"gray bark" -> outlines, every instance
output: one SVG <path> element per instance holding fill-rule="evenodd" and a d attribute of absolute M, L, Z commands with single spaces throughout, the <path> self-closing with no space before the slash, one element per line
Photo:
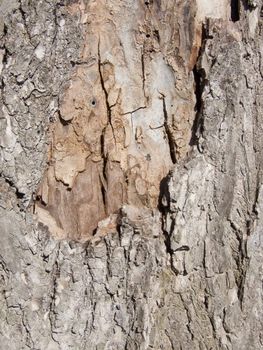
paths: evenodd
<path fill-rule="evenodd" d="M 1 164 L 0 223 L 1 232 L 0 261 L 0 349 L 64 350 L 73 349 L 167 350 L 218 349 L 238 350 L 263 349 L 263 239 L 263 188 L 262 184 L 263 114 L 262 79 L 263 75 L 262 0 L 226 1 L 135 0 L 87 1 L 1 0 L 0 5 L 0 70 L 1 74 L 0 147 Z"/>

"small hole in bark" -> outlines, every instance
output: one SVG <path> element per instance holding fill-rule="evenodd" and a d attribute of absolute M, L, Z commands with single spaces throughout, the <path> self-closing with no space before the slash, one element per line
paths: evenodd
<path fill-rule="evenodd" d="M 91 102 L 92 106 L 95 106 L 96 104 L 96 100 L 94 98 Z"/>
<path fill-rule="evenodd" d="M 240 0 L 231 0 L 231 20 L 234 22 L 239 21 L 240 17 Z"/>
<path fill-rule="evenodd" d="M 150 34 L 146 34 L 146 38 L 150 38 Z"/>
<path fill-rule="evenodd" d="M 149 1 L 145 1 L 145 5 L 147 6 L 151 3 Z"/>
<path fill-rule="evenodd" d="M 147 154 L 146 157 L 145 157 L 147 161 L 150 161 L 151 159 L 151 155 L 149 154 Z"/>

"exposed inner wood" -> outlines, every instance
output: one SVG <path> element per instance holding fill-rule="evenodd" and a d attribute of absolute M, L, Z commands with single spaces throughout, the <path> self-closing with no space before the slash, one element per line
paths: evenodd
<path fill-rule="evenodd" d="M 201 20 L 196 14 L 196 8 L 188 1 L 179 2 L 168 1 L 161 4 L 157 1 L 148 6 L 141 2 L 141 8 L 129 7 L 129 22 L 122 14 L 126 7 L 116 0 L 113 7 L 103 1 L 87 2 L 80 1 L 68 6 L 68 11 L 79 15 L 79 21 L 83 28 L 83 47 L 80 57 L 76 57 L 75 71 L 67 88 L 61 96 L 60 105 L 60 117 L 53 128 L 49 165 L 39 190 L 36 210 L 40 222 L 48 226 L 51 233 L 58 238 L 86 239 L 95 231 L 99 221 L 118 211 L 124 203 L 132 204 L 138 207 L 157 207 L 160 182 L 166 176 L 173 164 L 187 155 L 195 113 L 196 98 L 193 72 L 201 42 Z M 134 23 L 138 24 L 135 31 Z"/>

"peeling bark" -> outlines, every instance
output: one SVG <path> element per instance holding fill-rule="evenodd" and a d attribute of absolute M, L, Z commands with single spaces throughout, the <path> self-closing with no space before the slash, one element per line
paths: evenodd
<path fill-rule="evenodd" d="M 0 329 L 1 349 L 65 350 L 70 349 L 185 349 L 261 349 L 263 345 L 262 264 L 262 151 L 263 147 L 262 112 L 262 4 L 261 0 L 245 1 L 168 0 L 134 1 L 55 1 L 1 0 L 0 5 L 0 66 L 1 76 L 0 153 L 1 157 L 0 196 L 1 247 L 0 252 Z"/>

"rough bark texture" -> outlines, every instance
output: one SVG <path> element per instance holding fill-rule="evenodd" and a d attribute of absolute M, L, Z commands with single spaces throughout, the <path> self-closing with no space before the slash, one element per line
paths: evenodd
<path fill-rule="evenodd" d="M 0 0 L 0 63 L 1 81 L 0 140 L 1 170 L 0 219 L 1 235 L 0 258 L 0 349 L 66 350 L 70 349 L 177 350 L 231 349 L 236 350 L 263 349 L 263 244 L 262 240 L 263 218 L 262 154 L 263 150 L 263 98 L 261 93 L 263 72 L 262 0 L 151 0 L 147 1 L 137 0 L 61 0 Z"/>

